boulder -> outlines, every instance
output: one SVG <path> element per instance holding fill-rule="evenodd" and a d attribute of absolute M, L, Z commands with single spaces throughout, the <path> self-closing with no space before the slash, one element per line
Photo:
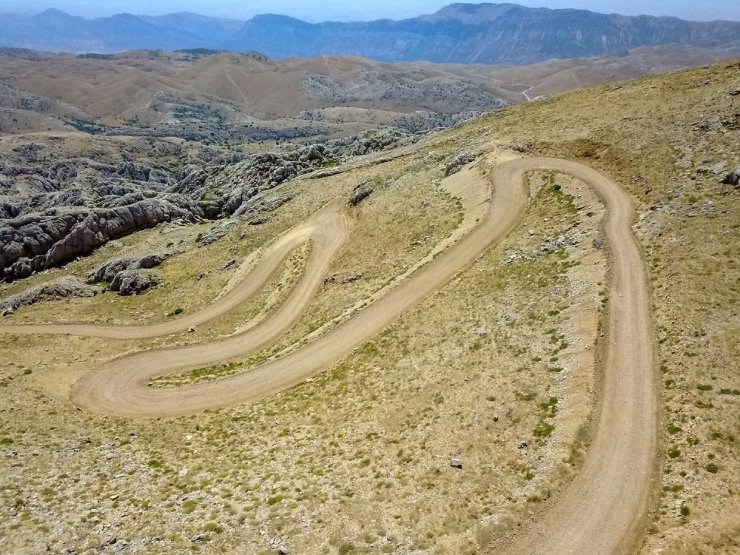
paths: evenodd
<path fill-rule="evenodd" d="M 146 269 L 151 269 L 162 264 L 167 256 L 163 254 L 151 254 L 138 258 L 126 258 L 113 260 L 108 262 L 89 274 L 87 278 L 88 283 L 106 282 L 111 283 L 119 273 L 127 270 Z"/>
<path fill-rule="evenodd" d="M 458 155 L 446 168 L 445 175 L 448 176 L 452 175 L 458 172 L 466 165 L 476 160 L 479 154 L 466 151 Z"/>
<path fill-rule="evenodd" d="M 111 290 L 116 291 L 122 296 L 128 296 L 141 293 L 152 287 L 159 285 L 162 280 L 158 273 L 148 270 L 124 270 L 116 275 L 111 284 Z"/>
<path fill-rule="evenodd" d="M 737 166 L 735 169 L 726 175 L 722 182 L 723 184 L 734 185 L 736 188 L 740 186 L 740 166 Z"/>
<path fill-rule="evenodd" d="M 374 191 L 374 184 L 368 181 L 357 185 L 354 189 L 350 197 L 349 201 L 352 206 L 355 206 L 371 195 Z"/>
<path fill-rule="evenodd" d="M 206 233 L 199 235 L 196 241 L 199 245 L 204 246 L 209 245 L 223 238 L 237 225 L 236 221 L 230 220 L 214 227 Z"/>

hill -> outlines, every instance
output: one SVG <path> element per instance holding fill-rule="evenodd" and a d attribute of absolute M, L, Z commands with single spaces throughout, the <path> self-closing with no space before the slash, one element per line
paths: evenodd
<path fill-rule="evenodd" d="M 350 55 L 385 61 L 427 61 L 444 63 L 529 64 L 555 58 L 589 57 L 615 53 L 641 47 L 671 44 L 712 48 L 740 41 L 740 22 L 691 22 L 665 17 L 607 15 L 581 10 L 555 10 L 523 7 L 513 4 L 453 4 L 434 14 L 398 21 L 385 20 L 349 23 L 329 22 L 313 24 L 285 16 L 261 15 L 246 22 L 209 18 L 191 14 L 174 14 L 156 17 L 123 14 L 91 20 L 68 15 L 58 10 L 49 10 L 34 16 L 5 15 L 0 35 L 0 45 L 50 51 L 111 53 L 139 49 L 175 50 L 200 48 L 237 51 L 259 51 L 276 58 L 307 57 L 322 55 Z"/>
<path fill-rule="evenodd" d="M 256 53 L 238 54 L 198 49 L 178 52 L 138 51 L 109 55 L 59 55 L 16 49 L 0 50 L 0 134 L 63 130 L 122 136 L 180 137 L 216 143 L 259 142 L 281 140 L 307 141 L 343 137 L 374 128 L 391 126 L 415 133 L 457 124 L 472 116 L 531 99 L 576 88 L 740 57 L 740 47 L 705 49 L 674 45 L 644 48 L 603 57 L 550 61 L 528 66 L 500 66 L 411 63 L 392 64 L 352 57 L 330 56 L 279 61 Z"/>
<path fill-rule="evenodd" d="M 22 195 L 34 187 L 94 201 L 96 230 L 80 239 L 98 240 L 113 211 L 156 200 L 186 211 L 234 199 L 250 210 L 220 222 L 182 217 L 116 240 L 64 265 L 0 287 L 4 300 L 47 284 L 37 297 L 54 296 L 58 278 L 102 279 L 101 266 L 160 280 L 142 295 L 120 296 L 100 281 L 87 297 L 47 300 L 11 309 L 0 327 L 1 474 L 0 532 L 9 552 L 130 549 L 144 551 L 430 552 L 556 551 L 552 546 L 620 546 L 632 552 L 721 553 L 732 551 L 737 536 L 738 476 L 737 418 L 738 186 L 740 64 L 734 62 L 580 90 L 511 107 L 416 141 L 393 144 L 376 135 L 324 148 L 298 147 L 232 159 L 225 147 L 165 139 L 54 132 L 0 137 L 4 166 L 20 170 L 2 177 L 3 190 Z M 154 253 L 163 255 L 157 270 L 120 267 L 121 259 L 138 264 Z M 34 222 L 9 215 L 0 234 L 15 230 Z M 39 213 L 58 222 L 72 211 L 66 209 Z M 305 375 L 300 369 L 317 361 L 327 363 Z M 327 151 L 343 153 L 325 165 Z M 385 150 L 362 151 L 374 141 Z M 588 493 L 570 504 L 573 491 Z"/>

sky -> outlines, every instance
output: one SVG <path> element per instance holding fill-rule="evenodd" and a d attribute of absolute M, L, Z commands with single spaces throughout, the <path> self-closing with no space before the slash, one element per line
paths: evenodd
<path fill-rule="evenodd" d="M 261 13 L 277 13 L 289 15 L 312 22 L 329 20 L 342 21 L 388 18 L 399 19 L 433 12 L 455 0 L 311 0 L 74 0 L 0 0 L 0 13 L 35 13 L 51 7 L 61 9 L 68 13 L 90 17 L 110 15 L 123 12 L 154 15 L 185 11 L 244 20 Z M 534 7 L 567 8 L 577 8 L 606 13 L 667 15 L 696 20 L 725 19 L 740 20 L 740 0 L 509 0 L 513 3 Z"/>

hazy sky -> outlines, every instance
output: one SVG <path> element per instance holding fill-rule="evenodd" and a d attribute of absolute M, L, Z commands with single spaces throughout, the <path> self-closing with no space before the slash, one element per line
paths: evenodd
<path fill-rule="evenodd" d="M 433 12 L 455 0 L 210 0 L 0 0 L 0 13 L 7 12 L 31 13 L 54 7 L 76 15 L 101 16 L 124 12 L 153 15 L 181 11 L 186 11 L 238 19 L 246 19 L 258 13 L 282 13 L 310 21 L 337 20 L 364 20 L 388 17 L 396 19 Z M 669 15 L 696 20 L 719 19 L 740 20 L 740 0 L 510 0 L 514 3 L 529 6 L 559 8 L 580 8 L 607 13 Z"/>

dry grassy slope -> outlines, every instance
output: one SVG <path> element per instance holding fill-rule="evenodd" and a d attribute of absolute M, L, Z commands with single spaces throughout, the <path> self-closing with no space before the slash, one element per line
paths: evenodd
<path fill-rule="evenodd" d="M 0 55 L 0 76 L 4 82 L 20 91 L 53 101 L 43 114 L 30 115 L 0 90 L 0 106 L 8 104 L 7 113 L 0 113 L 0 131 L 16 133 L 57 128 L 62 124 L 54 116 L 92 120 L 111 125 L 134 121 L 136 125 L 155 125 L 171 122 L 177 115 L 172 103 L 205 105 L 226 122 L 285 127 L 305 126 L 307 122 L 296 118 L 301 111 L 342 106 L 353 109 L 325 120 L 347 132 L 390 121 L 402 114 L 419 110 L 454 113 L 470 109 L 485 109 L 485 98 L 500 97 L 516 103 L 540 96 L 600 83 L 736 57 L 740 49 L 700 50 L 677 46 L 636 49 L 628 54 L 598 58 L 552 61 L 530 66 L 505 67 L 419 63 L 388 64 L 354 57 L 327 56 L 305 59 L 291 59 L 280 62 L 231 53 L 200 57 L 185 54 L 132 52 L 119 55 L 113 60 L 83 59 L 68 55 L 42 56 L 36 61 L 8 55 Z M 325 97 L 306 90 L 303 85 L 306 75 L 329 76 L 350 98 Z M 366 109 L 377 115 L 369 118 Z M 357 98 L 369 95 L 373 100 Z"/>
<path fill-rule="evenodd" d="M 94 120 L 112 124 L 137 116 L 144 122 L 155 123 L 162 115 L 153 113 L 149 104 L 164 93 L 181 99 L 211 104 L 216 108 L 235 110 L 233 117 L 264 119 L 295 118 L 302 110 L 333 106 L 339 102 L 308 96 L 301 86 L 306 75 L 321 74 L 332 77 L 337 83 L 349 88 L 368 71 L 379 74 L 379 80 L 390 83 L 409 76 L 421 86 L 431 88 L 440 83 L 459 82 L 464 79 L 484 89 L 489 88 L 482 79 L 469 76 L 457 77 L 446 70 L 429 65 L 422 66 L 384 64 L 357 58 L 324 56 L 308 59 L 293 59 L 282 62 L 259 60 L 249 56 L 227 53 L 193 59 L 185 55 L 163 54 L 144 60 L 139 53 L 119 56 L 116 60 L 82 59 L 62 54 L 42 61 L 31 61 L 3 56 L 0 60 L 0 71 L 11 86 L 39 96 L 57 99 L 82 109 Z M 418 97 L 411 100 L 392 96 L 372 102 L 372 107 L 402 113 L 422 109 L 431 109 L 443 112 L 460 111 L 451 98 L 437 102 Z M 356 107 L 371 107 L 371 102 L 355 102 Z M 495 86 L 489 94 L 495 94 Z"/>
<path fill-rule="evenodd" d="M 720 182 L 726 173 L 740 163 L 740 63 L 736 62 L 614 85 L 602 86 L 515 108 L 479 121 L 454 134 L 461 138 L 472 135 L 510 141 L 524 153 L 537 153 L 581 159 L 607 173 L 631 192 L 638 206 L 636 229 L 649 263 L 663 386 L 663 433 L 662 494 L 644 551 L 665 547 L 671 552 L 728 551 L 736 549 L 739 531 L 737 498 L 740 454 L 737 449 L 738 419 L 737 373 L 740 332 L 738 314 L 738 272 L 740 204 L 737 190 Z"/>
<path fill-rule="evenodd" d="M 72 410 L 64 398 L 69 384 L 92 365 L 123 350 L 190 342 L 229 332 L 260 308 L 254 302 L 210 329 L 142 344 L 67 338 L 0 339 L 0 438 L 4 455 L 0 460 L 0 538 L 11 552 L 66 549 L 111 551 L 121 544 L 156 552 L 187 552 L 192 549 L 269 551 L 277 538 L 295 552 L 475 552 L 489 534 L 535 517 L 540 501 L 554 494 L 577 468 L 593 394 L 593 376 L 570 369 L 583 367 L 599 316 L 605 272 L 594 220 L 601 214 L 595 202 L 564 178 L 556 178 L 575 198 L 541 187 L 524 222 L 509 239 L 456 280 L 341 364 L 311 382 L 258 404 L 159 423 L 97 418 Z M 227 259 L 244 255 L 336 195 L 346 195 L 359 180 L 376 179 L 383 186 L 356 211 L 356 231 L 331 271 L 339 277 L 362 273 L 364 279 L 348 284 L 327 284 L 297 327 L 293 339 L 317 327 L 419 259 L 456 224 L 458 205 L 437 188 L 445 163 L 463 149 L 539 153 L 580 159 L 602 170 L 630 190 L 638 208 L 636 229 L 649 262 L 664 393 L 662 480 L 645 552 L 731 552 L 737 539 L 737 463 L 738 225 L 738 193 L 719 183 L 723 171 L 738 163 L 738 63 L 581 91 L 509 110 L 426 140 L 410 157 L 329 178 L 289 184 L 303 201 L 286 204 L 265 229 L 239 228 L 229 240 L 204 249 L 189 249 L 163 266 L 167 287 L 130 300 L 112 297 L 48 304 L 18 311 L 13 320 L 157 321 L 179 304 L 191 311 L 215 296 L 231 274 L 219 270 Z M 172 242 L 190 246 L 199 229 L 162 228 L 125 239 L 131 252 L 154 250 Z M 560 233 L 580 240 L 560 253 L 504 265 L 512 253 L 528 254 Z M 80 274 L 114 254 L 110 248 L 90 258 L 32 279 L 39 282 L 69 272 Z M 448 468 L 454 455 L 466 461 L 463 473 Z M 531 444 L 525 452 L 516 447 L 523 439 Z M 535 436 L 552 424 L 552 435 Z"/>

